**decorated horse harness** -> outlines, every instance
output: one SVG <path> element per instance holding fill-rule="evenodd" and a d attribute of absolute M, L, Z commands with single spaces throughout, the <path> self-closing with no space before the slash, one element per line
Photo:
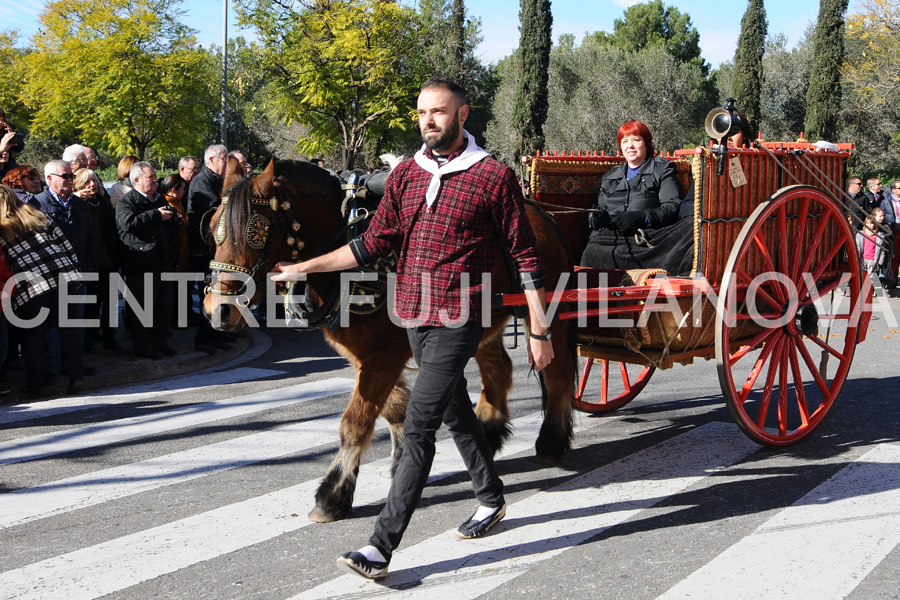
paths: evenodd
<path fill-rule="evenodd" d="M 393 251 L 388 257 L 350 271 L 357 273 L 376 273 L 377 280 L 353 281 L 347 286 L 338 284 L 331 287 L 320 303 L 313 303 L 304 290 L 297 290 L 297 286 L 305 288 L 305 282 L 288 282 L 278 293 L 284 296 L 285 319 L 295 326 L 298 319 L 308 328 L 333 328 L 338 322 L 342 306 L 346 305 L 353 314 L 371 314 L 380 309 L 387 300 L 387 275 L 396 271 L 398 257 Z M 251 270 L 236 264 L 218 261 L 210 261 L 210 272 L 205 293 L 233 297 L 246 297 L 246 279 L 238 289 L 214 289 L 214 283 L 222 273 L 236 273 L 253 279 L 258 289 L 265 289 L 263 278 L 270 260 L 268 255 L 271 244 L 273 229 L 281 229 L 285 236 L 285 243 L 291 250 L 291 260 L 297 260 L 306 243 L 296 237 L 301 227 L 291 211 L 291 201 L 287 198 L 279 177 L 275 179 L 274 195 L 268 199 L 250 196 L 250 212 L 245 231 L 246 245 L 251 249 L 260 251 L 259 257 Z M 342 186 L 347 192 L 341 209 L 347 223 L 314 255 L 324 254 L 340 242 L 347 242 L 367 228 L 378 204 L 367 198 L 364 188 L 360 190 L 355 177 Z M 225 242 L 227 232 L 224 210 L 217 223 L 213 238 L 218 247 Z M 254 206 L 267 207 L 276 215 L 272 220 L 254 210 Z M 222 205 L 228 205 L 229 195 L 222 197 Z M 257 308 L 246 299 L 245 305 L 252 309 Z"/>

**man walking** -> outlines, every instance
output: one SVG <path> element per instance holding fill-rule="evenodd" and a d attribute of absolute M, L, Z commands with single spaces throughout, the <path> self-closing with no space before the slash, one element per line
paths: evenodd
<path fill-rule="evenodd" d="M 472 408 L 463 374 L 466 365 L 475 353 L 483 333 L 481 306 L 482 274 L 491 272 L 504 247 L 517 265 L 527 297 L 533 331 L 529 341 L 529 352 L 536 370 L 544 369 L 554 357 L 549 334 L 544 323 L 544 275 L 534 236 L 526 216 L 520 187 L 512 170 L 491 158 L 462 127 L 469 113 L 464 90 L 451 78 L 435 77 L 423 84 L 417 103 L 420 128 L 425 144 L 414 157 L 401 163 L 387 179 L 385 195 L 368 231 L 338 250 L 302 263 L 277 263 L 275 280 L 297 279 L 297 274 L 343 270 L 369 263 L 397 249 L 399 256 L 396 311 L 405 326 L 419 371 L 410 396 L 404 428 L 405 443 L 385 506 L 378 518 L 368 545 L 338 558 L 338 567 L 374 580 L 385 577 L 393 551 L 398 546 L 424 489 L 434 456 L 436 430 L 446 422 L 470 475 L 480 506 L 455 534 L 464 540 L 480 537 L 505 516 L 503 485 L 495 469 L 492 454 Z"/>

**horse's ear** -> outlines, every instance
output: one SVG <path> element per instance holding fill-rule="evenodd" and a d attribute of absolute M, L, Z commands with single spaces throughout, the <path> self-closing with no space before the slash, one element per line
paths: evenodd
<path fill-rule="evenodd" d="M 238 160 L 233 156 L 228 158 L 224 177 L 223 190 L 227 190 L 234 184 L 242 178 L 244 174 L 243 168 Z"/>
<path fill-rule="evenodd" d="M 266 198 L 272 195 L 272 189 L 274 184 L 275 172 L 275 161 L 273 157 L 270 161 L 262 173 L 254 178 L 254 196 L 259 197 Z"/>

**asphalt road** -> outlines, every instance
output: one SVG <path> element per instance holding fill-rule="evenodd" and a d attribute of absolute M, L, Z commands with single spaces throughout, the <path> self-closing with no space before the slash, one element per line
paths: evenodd
<path fill-rule="evenodd" d="M 382 425 L 362 465 L 353 518 L 332 524 L 313 524 L 306 520 L 315 487 L 336 452 L 336 425 L 347 399 L 354 373 L 312 332 L 277 330 L 254 334 L 255 354 L 225 368 L 152 383 L 122 386 L 69 401 L 44 401 L 29 415 L 0 406 L 0 598 L 154 598 L 267 599 L 341 597 L 516 598 L 900 598 L 900 376 L 899 300 L 891 299 L 892 315 L 876 312 L 867 341 L 858 346 L 849 378 L 831 415 L 809 439 L 787 449 L 764 448 L 748 440 L 733 423 L 723 403 L 714 361 L 658 371 L 636 401 L 606 417 L 577 416 L 575 448 L 557 466 L 538 465 L 533 460 L 534 431 L 541 419 L 537 381 L 527 373 L 523 346 L 510 351 L 517 368 L 511 406 L 517 432 L 498 464 L 506 486 L 509 514 L 492 536 L 462 543 L 450 534 L 476 507 L 468 483 L 445 431 L 440 434 L 438 459 L 420 507 L 382 585 L 339 574 L 333 562 L 339 554 L 365 544 L 389 485 L 389 439 Z M 477 372 L 470 368 L 470 391 L 478 390 Z"/>

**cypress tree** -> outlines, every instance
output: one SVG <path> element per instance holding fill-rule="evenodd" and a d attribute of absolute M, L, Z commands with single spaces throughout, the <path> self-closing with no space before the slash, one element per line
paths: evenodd
<path fill-rule="evenodd" d="M 759 126 L 760 119 L 760 101 L 763 73 L 763 59 L 767 29 L 767 22 L 763 0 L 751 0 L 741 22 L 741 31 L 735 56 L 732 95 L 736 100 L 736 106 L 747 116 L 754 128 Z"/>
<path fill-rule="evenodd" d="M 842 96 L 840 66 L 844 58 L 844 14 L 848 7 L 848 0 L 821 0 L 817 25 L 813 40 L 813 61 L 807 93 L 807 110 L 805 118 L 806 138 L 812 140 L 823 139 L 836 141 L 838 132 L 838 115 L 841 105 Z"/>
<path fill-rule="evenodd" d="M 465 7 L 464 0 L 453 0 L 451 12 L 451 40 L 454 51 L 454 58 L 451 76 L 458 79 L 463 69 L 464 56 L 465 50 Z"/>
<path fill-rule="evenodd" d="M 544 147 L 543 125 L 546 119 L 549 105 L 548 96 L 548 79 L 552 20 L 550 0 L 520 0 L 520 76 L 515 98 L 513 112 L 513 123 L 518 136 L 516 158 L 526 154 L 530 154 Z"/>

